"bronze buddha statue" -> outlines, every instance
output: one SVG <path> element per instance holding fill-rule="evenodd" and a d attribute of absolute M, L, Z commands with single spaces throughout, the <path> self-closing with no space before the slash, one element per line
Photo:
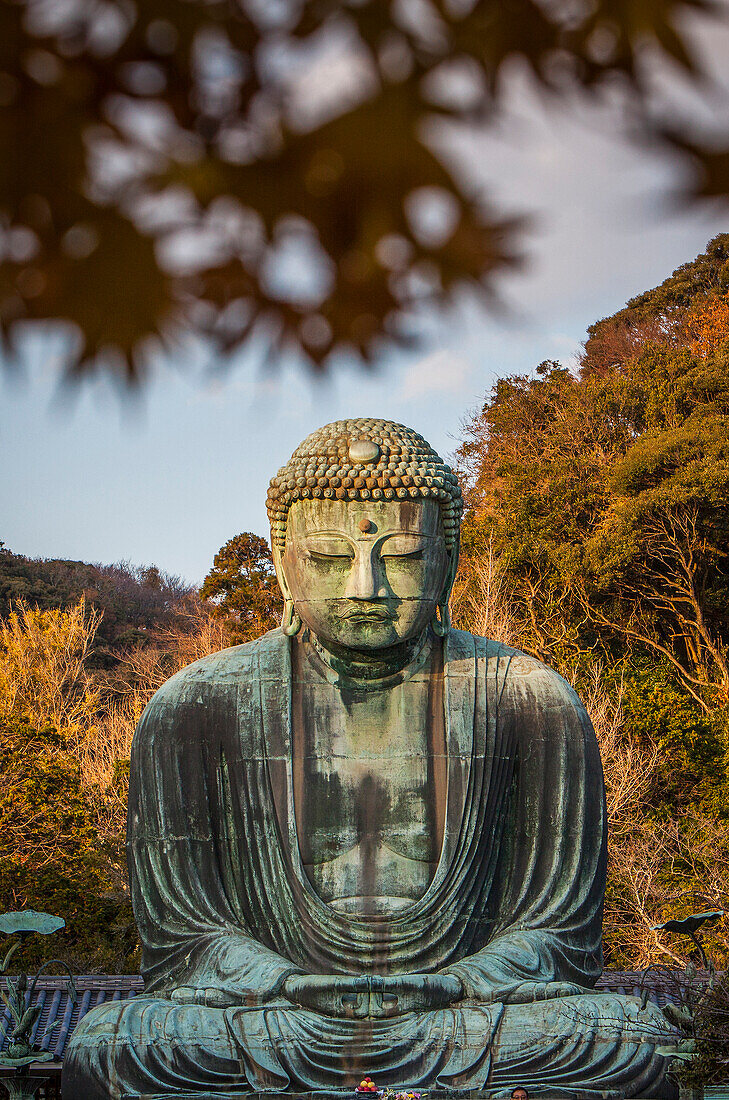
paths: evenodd
<path fill-rule="evenodd" d="M 282 628 L 197 662 L 173 677 L 152 699 L 137 727 L 131 762 L 128 847 L 132 899 L 143 945 L 144 997 L 93 1009 L 76 1028 L 64 1068 L 64 1100 L 147 1095 L 219 1095 L 266 1091 L 351 1091 L 367 1073 L 379 1083 L 506 1096 L 519 1084 L 535 1096 L 674 1096 L 666 1071 L 675 1034 L 656 1007 L 592 990 L 601 970 L 601 928 L 606 862 L 606 824 L 600 755 L 589 718 L 572 688 L 540 662 L 503 645 L 450 628 L 447 605 L 457 566 L 461 495 L 455 475 L 416 432 L 386 420 L 337 421 L 308 436 L 270 485 L 268 504 L 276 569 L 286 603 Z"/>

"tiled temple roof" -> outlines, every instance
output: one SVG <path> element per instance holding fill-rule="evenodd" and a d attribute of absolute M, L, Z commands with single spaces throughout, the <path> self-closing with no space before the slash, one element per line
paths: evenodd
<path fill-rule="evenodd" d="M 690 986 L 700 989 L 708 978 L 708 973 L 698 972 L 695 978 L 689 981 L 683 971 L 673 972 L 663 969 L 656 972 L 651 971 L 644 977 L 643 971 L 628 971 L 606 970 L 596 984 L 598 990 L 608 991 L 629 996 L 640 997 L 646 986 L 649 990 L 649 1000 L 660 1007 L 669 1002 L 678 1003 L 684 998 Z"/>
<path fill-rule="evenodd" d="M 68 986 L 68 978 L 63 976 L 41 976 L 36 984 L 33 1003 L 42 1003 L 42 1010 L 31 1034 L 30 1041 L 40 1049 L 52 1052 L 57 1060 L 62 1060 L 68 1040 L 78 1022 L 91 1008 L 108 1000 L 120 1001 L 133 996 L 143 991 L 142 977 L 135 975 L 88 975 L 74 977 L 77 994 L 76 1005 L 72 1001 Z M 10 1028 L 10 1011 L 5 1007 L 0 1023 L 0 1029 L 5 1033 L 0 1044 L 0 1049 L 6 1049 L 8 1042 L 7 1032 Z M 0 987 L 6 989 L 5 980 L 0 978 Z M 26 1008 L 31 1001 L 26 993 Z M 54 1024 L 59 1025 L 48 1031 Z"/>
<path fill-rule="evenodd" d="M 43 976 L 38 979 L 33 1000 L 42 1003 L 42 1010 L 31 1035 L 31 1042 L 37 1043 L 40 1049 L 52 1052 L 58 1062 L 62 1061 L 67 1043 L 77 1023 L 91 1008 L 108 1000 L 118 1001 L 127 999 L 143 992 L 143 984 L 140 975 L 85 975 L 74 978 L 78 999 L 74 1006 L 69 994 L 68 979 L 62 976 Z M 661 1007 L 668 1001 L 677 1001 L 680 997 L 681 986 L 685 981 L 680 973 L 674 979 L 667 971 L 656 974 L 649 973 L 645 981 L 650 990 L 649 999 Z M 606 971 L 597 984 L 597 989 L 640 997 L 643 979 L 642 972 Z M 5 1033 L 9 1028 L 11 1013 L 6 1009 L 0 1022 L 0 1031 Z M 7 1046 L 8 1038 L 3 1034 L 0 1050 Z M 5 979 L 0 979 L 0 988 L 5 988 Z M 59 1025 L 48 1031 L 57 1021 Z"/>

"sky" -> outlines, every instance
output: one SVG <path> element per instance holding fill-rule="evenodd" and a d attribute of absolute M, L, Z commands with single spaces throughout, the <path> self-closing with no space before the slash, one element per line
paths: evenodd
<path fill-rule="evenodd" d="M 530 372 L 546 358 L 574 365 L 589 324 L 620 309 L 628 298 L 661 282 L 679 265 L 694 258 L 716 233 L 729 231 L 729 206 L 714 203 L 686 208 L 667 197 L 677 179 L 675 166 L 656 152 L 635 149 L 621 135 L 613 113 L 603 105 L 578 102 L 557 111 L 543 102 L 519 71 L 513 72 L 507 113 L 497 130 L 464 130 L 443 140 L 443 150 L 484 194 L 493 196 L 504 213 L 532 213 L 533 221 L 523 240 L 529 262 L 498 282 L 502 306 L 497 312 L 466 294 L 446 315 L 422 318 L 423 342 L 418 350 L 387 352 L 370 373 L 346 364 L 323 381 L 288 362 L 264 369 L 258 348 L 250 348 L 222 375 L 199 347 L 191 347 L 172 361 L 158 363 L 146 389 L 134 400 L 100 379 L 65 393 L 58 385 L 59 346 L 50 337 L 28 340 L 20 371 L 0 371 L 0 538 L 10 550 L 32 557 L 54 557 L 106 563 L 152 564 L 195 585 L 203 580 L 219 547 L 244 529 L 269 536 L 264 503 L 268 481 L 306 435 L 331 420 L 354 416 L 382 416 L 408 424 L 423 434 L 445 458 L 457 448 L 465 418 L 480 407 L 498 377 Z M 714 31 L 710 46 L 714 60 L 729 58 L 729 31 Z"/>

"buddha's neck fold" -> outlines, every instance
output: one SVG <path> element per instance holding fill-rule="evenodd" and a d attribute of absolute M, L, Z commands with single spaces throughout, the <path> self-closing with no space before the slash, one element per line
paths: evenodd
<path fill-rule="evenodd" d="M 374 651 L 365 651 L 355 650 L 329 642 L 325 642 L 308 631 L 308 638 L 322 661 L 339 678 L 366 684 L 380 683 L 394 677 L 401 677 L 415 665 L 420 665 L 426 656 L 429 649 L 429 631 L 427 628 L 421 635 L 394 646 Z"/>

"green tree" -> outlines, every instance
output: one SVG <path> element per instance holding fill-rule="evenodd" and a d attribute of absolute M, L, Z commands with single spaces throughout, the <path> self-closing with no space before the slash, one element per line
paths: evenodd
<path fill-rule="evenodd" d="M 231 538 L 215 555 L 213 566 L 206 577 L 200 590 L 201 597 L 214 603 L 226 623 L 233 644 L 249 641 L 277 625 L 281 615 L 282 602 L 274 571 L 272 555 L 269 546 L 263 538 L 250 532 L 245 532 Z"/>
<path fill-rule="evenodd" d="M 705 253 L 614 315 L 592 326 L 578 374 L 548 361 L 532 375 L 500 379 L 478 415 L 470 421 L 459 457 L 468 486 L 460 605 L 474 606 L 473 586 L 481 563 L 493 558 L 498 565 L 500 589 L 509 605 L 511 641 L 555 665 L 580 687 L 597 674 L 604 688 L 620 697 L 620 736 L 655 760 L 643 804 L 636 807 L 624 832 L 617 834 L 607 903 L 611 959 L 629 963 L 621 942 L 639 942 L 630 926 L 642 925 L 642 958 L 650 945 L 649 930 L 668 906 L 724 907 L 729 889 L 729 334 L 723 322 L 729 234 L 711 241 Z M 654 950 L 671 950 L 656 940 Z"/>
<path fill-rule="evenodd" d="M 464 537 L 465 552 L 479 552 L 488 537 L 505 557 L 532 629 L 534 649 L 573 644 L 635 643 L 673 665 L 683 688 L 706 710 L 726 700 L 729 692 L 727 570 L 729 566 L 729 332 L 696 355 L 692 349 L 695 335 L 685 324 L 702 302 L 711 301 L 729 255 L 729 234 L 712 241 L 705 255 L 680 269 L 658 289 L 641 296 L 613 318 L 593 326 L 578 376 L 551 362 L 540 365 L 535 376 L 501 379 L 479 415 L 472 419 L 460 454 L 470 487 Z M 618 325 L 632 325 L 636 343 L 609 362 L 596 336 Z"/>
<path fill-rule="evenodd" d="M 100 366 L 139 378 L 152 350 L 191 328 L 207 336 L 220 354 L 236 351 L 247 339 L 265 337 L 274 349 L 291 348 L 317 366 L 342 350 L 371 358 L 385 339 L 406 340 L 411 308 L 424 297 L 445 304 L 464 281 L 483 290 L 514 254 L 514 225 L 489 208 L 433 151 L 434 122 L 500 118 L 505 67 L 519 61 L 543 90 L 567 102 L 576 91 L 620 85 L 630 98 L 643 133 L 685 152 L 704 170 L 695 187 L 703 194 L 725 194 L 729 180 L 726 151 L 696 142 L 691 118 L 682 133 L 669 133 L 657 118 L 643 70 L 646 51 L 679 67 L 701 89 L 701 70 L 692 57 L 690 15 L 711 10 L 710 0 L 598 0 L 582 6 L 519 0 L 453 4 L 440 0 L 416 8 L 396 3 L 295 1 L 273 5 L 215 0 L 149 0 L 144 4 L 19 0 L 0 4 L 0 217 L 3 259 L 0 268 L 0 332 L 8 337 L 23 323 L 57 320 L 69 327 L 68 370 L 73 373 Z M 342 88 L 327 87 L 319 103 L 297 81 L 313 64 L 338 55 L 349 78 Z M 280 257 L 293 252 L 306 257 L 311 280 L 288 285 L 281 274 Z"/>
<path fill-rule="evenodd" d="M 52 728 L 38 728 L 0 713 L 0 907 L 6 910 L 29 908 L 47 910 L 64 917 L 67 923 L 58 952 L 80 969 L 113 972 L 133 970 L 138 966 L 138 947 L 131 907 L 123 876 L 123 845 L 101 839 L 93 805 L 82 785 L 79 764 L 69 748 L 67 737 Z"/>

